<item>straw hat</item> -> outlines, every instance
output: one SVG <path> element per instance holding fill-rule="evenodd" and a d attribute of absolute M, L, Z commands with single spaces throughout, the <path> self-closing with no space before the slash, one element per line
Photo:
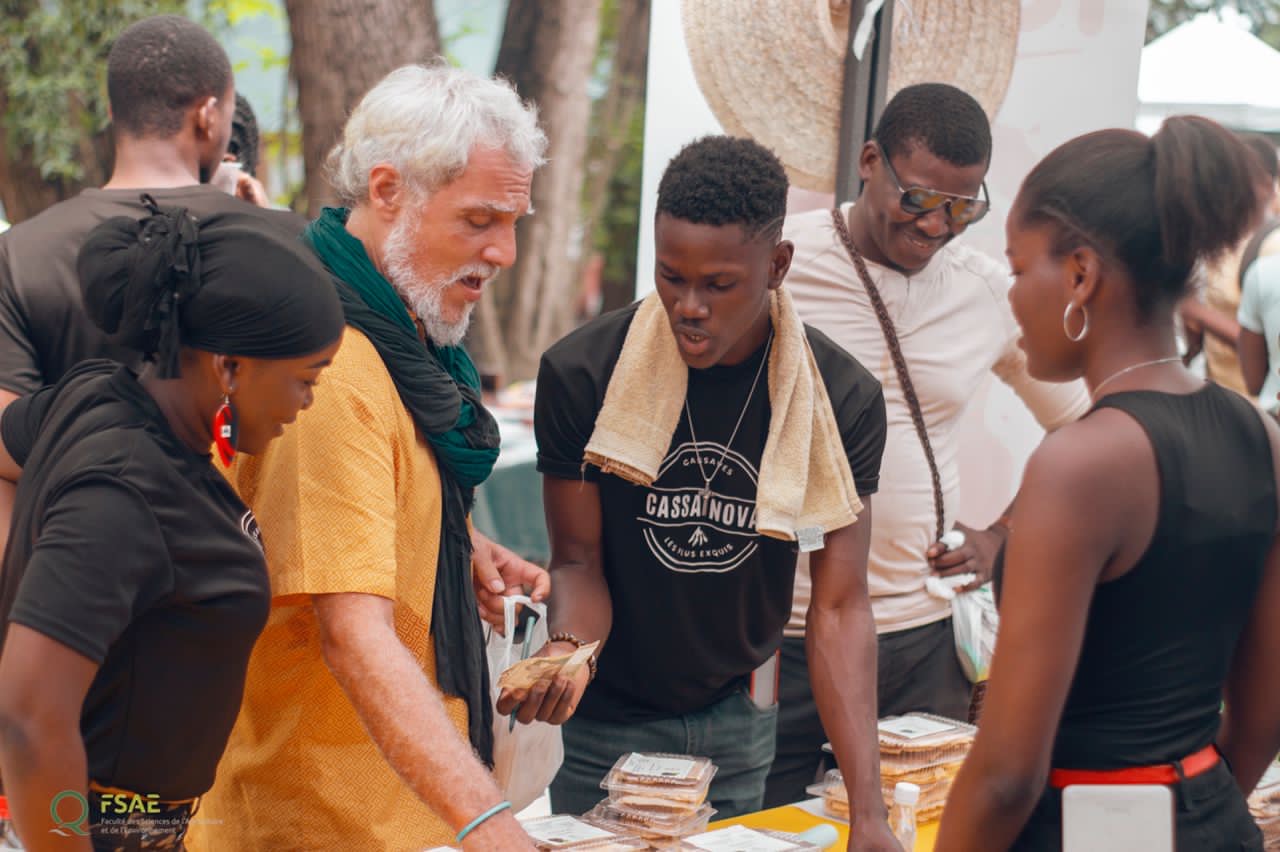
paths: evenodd
<path fill-rule="evenodd" d="M 682 0 L 683 29 L 697 82 L 712 110 L 728 134 L 752 137 L 777 153 L 795 186 L 821 191 L 832 192 L 835 178 L 844 60 L 849 22 L 849 0 Z M 1020 20 L 1020 0 L 896 0 L 888 97 L 907 85 L 925 82 L 947 82 L 965 89 L 981 103 L 990 118 L 994 118 L 1006 94 L 1014 63 Z"/>

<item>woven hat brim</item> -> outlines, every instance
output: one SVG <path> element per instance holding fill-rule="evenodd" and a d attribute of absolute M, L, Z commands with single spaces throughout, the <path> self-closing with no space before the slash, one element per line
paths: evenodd
<path fill-rule="evenodd" d="M 682 25 L 695 78 L 709 106 L 728 134 L 753 138 L 778 154 L 795 186 L 823 192 L 833 191 L 837 157 L 844 54 L 849 23 L 847 3 L 828 0 L 682 0 Z M 960 87 L 975 97 L 992 120 L 1004 102 L 1016 57 L 1021 10 L 1019 0 L 897 0 L 895 10 L 888 90 L 889 97 L 905 86 L 926 82 L 944 82 Z"/>

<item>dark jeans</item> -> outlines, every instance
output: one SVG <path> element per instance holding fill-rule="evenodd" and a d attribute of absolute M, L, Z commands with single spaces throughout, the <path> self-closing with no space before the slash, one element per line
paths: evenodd
<path fill-rule="evenodd" d="M 1221 761 L 1209 771 L 1173 786 L 1176 809 L 1175 848 L 1180 852 L 1262 852 L 1263 844 L 1262 836 L 1246 805 L 1225 762 Z M 1062 848 L 1061 791 L 1049 787 L 1042 796 L 1028 823 L 1010 849 L 1014 852 L 1059 852 Z"/>
<path fill-rule="evenodd" d="M 971 686 L 957 658 L 951 618 L 919 627 L 878 636 L 877 690 L 878 718 L 922 710 L 962 721 L 967 717 Z M 826 740 L 810 685 L 803 638 L 785 638 L 782 647 L 779 696 L 780 709 L 775 760 L 766 784 L 765 807 L 774 807 L 806 799 L 805 787 L 817 780 L 834 762 L 821 749 Z"/>
<path fill-rule="evenodd" d="M 573 717 L 563 727 L 565 759 L 550 789 L 554 813 L 579 815 L 591 809 L 608 794 L 599 785 L 621 755 L 630 752 L 658 752 L 708 757 L 718 766 L 707 799 L 718 812 L 714 819 L 725 819 L 761 809 L 765 777 L 773 761 L 777 708 L 759 709 L 742 689 L 725 699 L 701 711 L 676 717 L 636 723 L 603 721 Z"/>

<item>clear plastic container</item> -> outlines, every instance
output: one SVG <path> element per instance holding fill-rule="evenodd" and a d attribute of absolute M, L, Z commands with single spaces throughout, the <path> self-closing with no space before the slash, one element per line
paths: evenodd
<path fill-rule="evenodd" d="M 710 819 L 717 811 L 708 804 L 704 804 L 691 814 L 685 815 L 662 812 L 640 811 L 618 806 L 607 799 L 598 804 L 582 817 L 584 821 L 616 832 L 636 834 L 645 838 L 672 839 L 705 832 Z"/>
<path fill-rule="evenodd" d="M 951 785 L 949 781 L 928 787 L 922 787 L 919 799 L 916 805 L 916 819 L 918 824 L 935 821 L 940 817 L 945 806 Z M 889 784 L 883 784 L 882 791 L 887 808 L 892 812 L 894 791 L 897 782 Z"/>
<path fill-rule="evenodd" d="M 878 722 L 881 772 L 882 778 L 892 777 L 896 780 L 908 780 L 900 776 L 910 773 L 918 773 L 943 764 L 958 764 L 966 757 L 976 734 L 976 727 L 959 721 L 924 713 L 913 713 L 900 716 L 888 717 Z"/>
<path fill-rule="evenodd" d="M 622 850 L 645 849 L 648 845 L 637 838 L 592 825 L 576 817 L 565 815 L 554 815 L 530 819 L 522 822 L 522 826 L 533 840 L 536 848 L 540 850 L 592 850 L 596 852 L 613 849 Z"/>
<path fill-rule="evenodd" d="M 850 815 L 850 808 L 847 792 L 841 770 L 833 769 L 826 772 L 822 781 L 806 787 L 806 792 L 811 795 L 822 799 L 824 812 L 828 815 L 848 822 Z"/>
<path fill-rule="evenodd" d="M 796 835 L 762 829 L 753 829 L 738 825 L 735 825 L 686 838 L 683 843 L 685 849 L 707 852 L 821 852 L 818 846 L 800 840 Z"/>
<path fill-rule="evenodd" d="M 601 787 L 608 790 L 610 799 L 613 804 L 631 808 L 664 809 L 690 814 L 704 802 L 717 767 L 707 758 L 659 753 L 630 753 L 621 756 L 601 783 Z"/>

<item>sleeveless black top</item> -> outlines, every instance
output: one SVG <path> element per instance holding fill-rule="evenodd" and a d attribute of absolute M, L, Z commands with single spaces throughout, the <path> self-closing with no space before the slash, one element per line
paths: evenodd
<path fill-rule="evenodd" d="M 1180 759 L 1212 743 L 1218 731 L 1223 688 L 1238 639 L 1253 606 L 1269 547 L 1277 532 L 1277 495 L 1269 441 L 1258 410 L 1233 392 L 1210 384 L 1187 396 L 1137 390 L 1109 395 L 1093 407 L 1123 410 L 1143 427 L 1153 447 L 1160 479 L 1160 502 L 1155 532 L 1147 550 L 1127 574 L 1096 587 L 1089 610 L 1081 654 L 1055 740 L 1052 764 L 1057 769 L 1107 769 L 1165 763 Z M 1004 567 L 1002 550 L 994 567 L 995 592 L 999 600 Z"/>

